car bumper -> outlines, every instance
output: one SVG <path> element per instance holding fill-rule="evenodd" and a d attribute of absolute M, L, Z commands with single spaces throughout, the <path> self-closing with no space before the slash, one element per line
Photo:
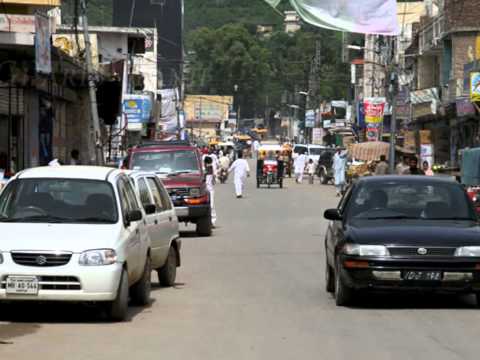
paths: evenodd
<path fill-rule="evenodd" d="M 121 263 L 105 266 L 82 266 L 78 265 L 78 255 L 72 257 L 68 265 L 44 268 L 40 267 L 22 266 L 14 263 L 12 260 L 5 256 L 5 261 L 0 267 L 0 301 L 32 300 L 33 301 L 62 301 L 85 302 L 112 301 L 116 297 L 123 266 Z M 6 281 L 8 276 L 35 276 L 38 280 L 39 288 L 37 295 L 8 294 L 6 288 Z"/>
<path fill-rule="evenodd" d="M 205 204 L 207 205 L 185 206 L 175 207 L 175 210 L 180 222 L 191 221 L 208 216 L 211 210 L 210 208 L 210 204 Z"/>
<path fill-rule="evenodd" d="M 363 259 L 351 257 L 342 257 L 339 275 L 347 286 L 359 290 L 388 291 L 422 291 L 445 292 L 461 293 L 480 292 L 480 271 L 478 266 L 480 262 L 468 260 L 467 261 L 446 259 L 439 260 L 397 259 L 383 260 L 371 259 Z M 408 280 L 404 278 L 407 271 L 424 271 L 441 272 L 442 276 L 441 280 Z M 362 261 L 354 265 L 359 268 L 352 268 L 352 263 L 348 264 L 348 261 Z"/>

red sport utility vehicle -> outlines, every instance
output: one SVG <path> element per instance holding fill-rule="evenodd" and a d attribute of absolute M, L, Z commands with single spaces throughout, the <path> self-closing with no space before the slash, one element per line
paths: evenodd
<path fill-rule="evenodd" d="M 212 232 L 211 211 L 209 194 L 206 188 L 205 178 L 202 161 L 202 156 L 197 148 L 187 142 L 179 141 L 155 142 L 141 144 L 130 149 L 129 154 L 125 160 L 123 166 L 128 169 L 155 172 L 163 182 L 175 206 L 176 212 L 180 222 L 188 222 L 195 223 L 197 234 L 201 236 L 210 236 Z"/>

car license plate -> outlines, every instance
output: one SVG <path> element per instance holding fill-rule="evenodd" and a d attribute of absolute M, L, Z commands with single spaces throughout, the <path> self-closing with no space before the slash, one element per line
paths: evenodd
<path fill-rule="evenodd" d="M 404 280 L 421 281 L 441 281 L 442 279 L 442 272 L 438 271 L 405 271 L 403 276 Z"/>
<path fill-rule="evenodd" d="M 6 294 L 37 295 L 38 293 L 38 277 L 22 276 L 9 276 L 6 280 Z"/>

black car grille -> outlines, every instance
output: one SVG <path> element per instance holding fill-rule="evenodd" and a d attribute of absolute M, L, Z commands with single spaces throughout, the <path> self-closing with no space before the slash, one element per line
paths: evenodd
<path fill-rule="evenodd" d="M 17 264 L 25 266 L 45 267 L 49 267 L 62 266 L 68 264 L 72 256 L 72 253 L 40 253 L 18 252 L 12 252 L 11 255 L 13 261 Z"/>
<path fill-rule="evenodd" d="M 388 247 L 391 256 L 398 257 L 421 257 L 440 256 L 444 256 L 448 257 L 454 255 L 456 248 L 448 247 Z"/>
<path fill-rule="evenodd" d="M 77 277 L 71 276 L 39 276 L 37 277 L 39 284 L 39 288 L 42 290 L 81 290 L 82 288 L 80 281 Z M 7 275 L 0 282 L 0 289 L 6 289 L 6 281 Z"/>
<path fill-rule="evenodd" d="M 172 188 L 167 190 L 170 196 L 174 196 L 181 197 L 189 196 L 190 192 L 190 189 L 188 188 Z"/>

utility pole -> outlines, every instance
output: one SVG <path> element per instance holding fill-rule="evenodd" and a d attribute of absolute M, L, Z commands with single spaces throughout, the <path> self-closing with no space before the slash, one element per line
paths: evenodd
<path fill-rule="evenodd" d="M 386 75 L 387 85 L 388 102 L 392 108 L 391 120 L 390 129 L 390 141 L 389 164 L 389 173 L 394 175 L 395 171 L 396 138 L 397 127 L 396 120 L 397 85 L 398 87 L 397 81 L 398 75 L 397 73 L 398 69 L 395 63 L 395 58 L 392 56 L 394 49 L 393 50 L 394 39 L 390 38 L 388 42 L 387 49 L 388 52 L 387 57 L 387 64 L 388 70 Z"/>
<path fill-rule="evenodd" d="M 96 87 L 94 77 L 91 50 L 91 44 L 89 36 L 86 0 L 80 0 L 82 24 L 83 28 L 85 47 L 86 67 L 88 78 L 89 91 L 91 111 L 91 116 L 93 131 L 93 138 L 94 148 L 90 155 L 90 158 L 95 158 L 95 164 L 99 166 L 104 165 L 104 157 L 101 136 L 100 124 L 98 110 L 96 92 Z"/>

